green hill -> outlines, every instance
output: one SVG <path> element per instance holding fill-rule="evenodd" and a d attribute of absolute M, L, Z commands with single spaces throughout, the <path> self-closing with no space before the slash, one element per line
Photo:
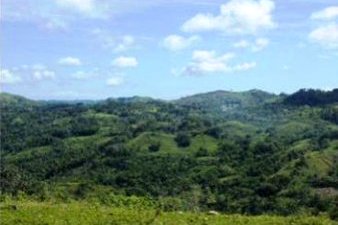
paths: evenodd
<path fill-rule="evenodd" d="M 257 90 L 251 90 L 249 91 L 241 92 L 221 91 L 217 91 L 185 97 L 174 102 L 178 104 L 184 106 L 197 108 L 201 108 L 205 110 L 219 112 L 224 112 L 229 111 L 240 108 L 253 107 L 253 106 L 262 105 L 265 103 L 277 100 L 278 96 L 263 91 Z"/>
<path fill-rule="evenodd" d="M 37 103 L 37 102 L 30 100 L 21 96 L 11 94 L 3 92 L 1 93 L 0 94 L 0 101 L 1 107 L 5 107 L 9 106 L 14 105 L 18 107 L 22 107 L 36 105 Z"/>
<path fill-rule="evenodd" d="M 1 112 L 1 196 L 17 197 L 23 194 L 35 199 L 53 199 L 57 201 L 67 201 L 71 199 L 87 201 L 93 198 L 100 202 L 109 201 L 108 195 L 134 196 L 149 198 L 165 210 L 200 211 L 216 210 L 224 213 L 292 215 L 305 213 L 315 215 L 323 213 L 336 219 L 338 188 L 338 150 L 337 101 L 309 106 L 309 104 L 289 104 L 285 102 L 288 97 L 271 94 L 257 90 L 244 92 L 219 91 L 192 96 L 173 101 L 164 101 L 140 97 L 113 99 L 91 102 L 38 102 L 4 93 L 0 94 Z"/>

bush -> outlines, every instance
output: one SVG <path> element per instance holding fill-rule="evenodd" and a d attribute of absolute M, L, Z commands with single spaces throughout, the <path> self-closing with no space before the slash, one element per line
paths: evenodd
<path fill-rule="evenodd" d="M 329 210 L 329 215 L 332 220 L 334 220 L 338 221 L 338 207 L 337 205 L 333 207 Z"/>
<path fill-rule="evenodd" d="M 222 133 L 222 129 L 218 127 L 213 127 L 209 129 L 206 131 L 206 134 L 217 139 L 221 137 Z"/>
<path fill-rule="evenodd" d="M 191 142 L 190 140 L 190 136 L 187 134 L 183 133 L 179 133 L 176 137 L 175 140 L 178 146 L 181 147 L 187 147 L 189 146 Z"/>
<path fill-rule="evenodd" d="M 156 143 L 152 143 L 154 144 L 149 145 L 148 150 L 151 152 L 156 152 L 160 150 L 160 148 L 161 144 L 158 142 Z"/>
<path fill-rule="evenodd" d="M 159 207 L 160 205 L 161 210 L 166 211 L 176 211 L 183 210 L 184 208 L 184 204 L 182 199 L 173 197 L 162 197 L 164 198 L 160 198 L 158 202 L 159 202 Z"/>
<path fill-rule="evenodd" d="M 195 156 L 198 157 L 202 157 L 210 155 L 209 154 L 207 149 L 206 148 L 200 147 L 198 151 L 196 152 Z"/>

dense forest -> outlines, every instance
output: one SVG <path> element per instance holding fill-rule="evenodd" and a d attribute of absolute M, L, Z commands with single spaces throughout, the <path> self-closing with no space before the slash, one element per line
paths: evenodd
<path fill-rule="evenodd" d="M 219 91 L 191 96 L 172 101 L 165 101 L 142 97 L 120 98 L 111 98 L 100 101 L 35 101 L 5 93 L 0 93 L 1 116 L 1 196 L 29 195 L 44 200 L 49 198 L 68 199 L 79 199 L 96 198 L 103 202 L 109 201 L 112 194 L 119 196 L 137 196 L 158 204 L 166 211 L 200 211 L 215 210 L 229 213 L 286 215 L 304 213 L 315 215 L 326 212 L 335 220 L 338 216 L 338 89 L 331 91 L 310 90 L 304 89 L 291 95 L 283 94 L 277 95 L 257 90 L 242 92 Z"/>

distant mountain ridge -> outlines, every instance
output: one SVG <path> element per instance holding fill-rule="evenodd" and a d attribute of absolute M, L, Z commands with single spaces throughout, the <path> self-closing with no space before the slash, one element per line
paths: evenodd
<path fill-rule="evenodd" d="M 41 103 L 54 103 L 56 104 L 61 103 L 78 104 L 76 103 L 93 104 L 108 101 L 112 101 L 120 103 L 134 103 L 141 102 L 139 103 L 156 102 L 167 102 L 180 105 L 181 106 L 210 109 L 224 111 L 235 108 L 239 108 L 253 107 L 267 103 L 278 102 L 288 105 L 308 105 L 313 106 L 317 105 L 334 103 L 338 102 L 338 89 L 334 89 L 331 91 L 325 91 L 313 89 L 302 89 L 290 95 L 284 94 L 277 94 L 271 93 L 257 89 L 252 89 L 252 90 L 237 92 L 235 91 L 219 90 L 204 93 L 200 93 L 173 100 L 165 100 L 143 96 L 139 96 L 110 98 L 99 100 L 32 100 L 28 98 L 14 94 L 4 92 L 0 93 L 0 103 L 4 105 L 11 104 L 27 104 L 29 105 Z"/>
<path fill-rule="evenodd" d="M 250 102 L 250 100 L 253 100 L 257 102 L 265 101 L 267 99 L 278 96 L 278 95 L 256 89 L 246 91 L 238 92 L 223 90 L 219 90 L 210 92 L 200 93 L 172 100 L 165 100 L 144 96 L 120 97 L 114 98 L 116 97 L 110 97 L 106 99 L 98 100 L 52 100 L 54 99 L 48 100 L 32 100 L 28 98 L 14 94 L 4 92 L 0 93 L 0 101 L 4 101 L 9 102 L 9 101 L 16 102 L 20 100 L 28 100 L 32 102 L 56 102 L 54 103 L 62 102 L 60 103 L 71 102 L 75 103 L 84 102 L 97 102 L 109 100 L 112 101 L 117 101 L 121 103 L 147 102 L 152 101 L 163 101 L 176 103 L 181 104 L 189 104 L 193 102 L 197 102 L 202 101 L 205 99 L 212 98 L 221 99 L 231 101 L 242 101 L 246 98 L 252 98 L 252 99 L 243 101 L 246 102 Z"/>
<path fill-rule="evenodd" d="M 261 105 L 268 102 L 272 102 L 277 100 L 280 98 L 278 95 L 269 93 L 264 91 L 253 89 L 255 90 L 251 90 L 242 92 L 237 92 L 225 91 L 219 90 L 217 91 L 194 95 L 182 98 L 173 102 L 183 106 L 199 108 L 203 108 L 207 110 L 218 111 L 228 111 L 233 109 L 250 107 L 254 107 L 258 105 Z"/>

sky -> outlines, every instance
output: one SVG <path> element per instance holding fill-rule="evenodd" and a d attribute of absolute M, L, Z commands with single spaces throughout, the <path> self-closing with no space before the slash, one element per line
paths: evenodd
<path fill-rule="evenodd" d="M 173 99 L 197 93 L 219 90 L 243 91 L 253 89 L 259 89 L 275 93 L 291 93 L 303 88 L 312 88 L 328 90 L 338 87 L 338 0 L 143 0 L 1 0 L 1 75 L 0 79 L 1 91 L 25 96 L 32 99 L 104 99 L 110 97 L 146 96 L 164 99 Z"/>

